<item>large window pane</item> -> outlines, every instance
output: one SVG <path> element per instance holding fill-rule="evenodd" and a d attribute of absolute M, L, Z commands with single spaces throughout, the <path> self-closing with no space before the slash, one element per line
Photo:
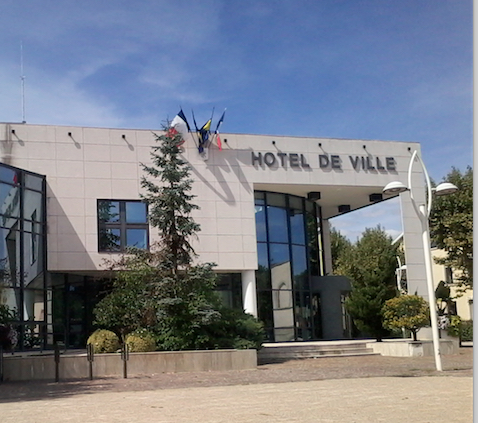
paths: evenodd
<path fill-rule="evenodd" d="M 265 327 L 274 327 L 273 320 L 273 315 L 272 304 L 271 291 L 260 291 L 257 293 L 258 315 L 259 319 L 264 323 Z"/>
<path fill-rule="evenodd" d="M 113 229 L 101 228 L 99 235 L 99 247 L 100 251 L 120 251 L 121 247 L 120 240 L 121 240 L 120 233 L 120 229 Z"/>
<path fill-rule="evenodd" d="M 267 240 L 266 225 L 265 206 L 256 204 L 255 207 L 255 211 L 256 233 L 256 238 L 258 242 L 264 242 Z"/>
<path fill-rule="evenodd" d="M 21 233 L 17 230 L 18 224 L 16 224 L 15 227 L 10 230 L 1 228 L 0 233 L 1 238 L 0 241 L 0 270 L 2 273 L 3 284 L 7 286 L 20 286 L 20 241 Z"/>
<path fill-rule="evenodd" d="M 25 187 L 39 191 L 43 190 L 42 189 L 43 183 L 43 178 L 29 174 L 25 174 Z"/>
<path fill-rule="evenodd" d="M 43 321 L 45 316 L 44 303 L 44 290 L 26 289 L 24 291 L 24 308 L 26 315 L 24 320 L 33 321 Z"/>
<path fill-rule="evenodd" d="M 12 318 L 12 320 L 17 321 L 21 318 L 20 313 L 22 309 L 21 304 L 21 290 L 18 288 L 2 288 L 2 300 L 1 304 L 7 307 L 9 311 L 9 318 Z"/>
<path fill-rule="evenodd" d="M 20 205 L 20 191 L 19 187 L 10 185 L 8 184 L 0 183 L 0 213 L 2 221 L 2 225 L 5 225 L 6 219 L 10 216 L 15 217 L 19 217 Z"/>
<path fill-rule="evenodd" d="M 290 262 L 289 251 L 289 244 L 270 244 L 270 262 L 271 268 L 283 265 Z"/>
<path fill-rule="evenodd" d="M 19 176 L 19 172 L 13 169 L 4 166 L 0 166 L 0 180 L 9 183 L 14 184 L 18 183 Z"/>
<path fill-rule="evenodd" d="M 100 221 L 106 223 L 119 222 L 120 216 L 120 212 L 119 201 L 99 200 L 98 203 L 98 217 Z"/>
<path fill-rule="evenodd" d="M 298 244 L 305 245 L 305 234 L 304 215 L 302 210 L 295 209 L 291 209 L 290 212 L 291 236 L 291 240 L 293 244 Z"/>
<path fill-rule="evenodd" d="M 145 203 L 141 202 L 126 202 L 126 223 L 147 223 L 147 208 Z"/>
<path fill-rule="evenodd" d="M 268 220 L 269 242 L 288 242 L 287 212 L 285 208 L 281 208 L 272 206 L 268 206 L 267 209 L 268 216 Z"/>
<path fill-rule="evenodd" d="M 43 221 L 43 214 L 42 193 L 25 189 L 24 192 L 23 217 L 25 219 L 31 219 L 33 215 L 37 221 Z"/>
<path fill-rule="evenodd" d="M 294 285 L 295 289 L 308 289 L 308 274 L 307 263 L 306 250 L 305 246 L 300 246 L 292 245 L 292 257 Z"/>
<path fill-rule="evenodd" d="M 283 342 L 294 341 L 295 339 L 294 329 L 293 327 L 283 328 L 279 328 L 275 327 L 274 332 L 275 342 Z"/>
<path fill-rule="evenodd" d="M 134 247 L 143 249 L 147 248 L 148 243 L 147 240 L 147 233 L 146 229 L 126 229 L 126 247 Z"/>
<path fill-rule="evenodd" d="M 296 322 L 297 334 L 298 339 L 302 340 L 306 340 L 311 339 L 312 335 L 312 315 L 310 305 L 310 296 L 303 292 L 295 292 L 295 318 Z"/>
<path fill-rule="evenodd" d="M 268 257 L 267 244 L 263 243 L 257 243 L 258 255 L 258 269 L 256 272 L 256 283 L 257 289 L 261 290 L 266 289 L 271 289 Z"/>
<path fill-rule="evenodd" d="M 43 237 L 36 233 L 32 232 L 23 232 L 23 255 L 24 263 L 23 261 L 25 283 L 30 280 L 34 278 L 38 275 L 43 271 Z"/>
<path fill-rule="evenodd" d="M 307 221 L 307 243 L 309 251 L 309 261 L 310 271 L 311 275 L 315 276 L 319 276 L 319 262 L 318 239 L 317 227 L 316 218 L 313 214 L 307 213 L 306 217 Z"/>

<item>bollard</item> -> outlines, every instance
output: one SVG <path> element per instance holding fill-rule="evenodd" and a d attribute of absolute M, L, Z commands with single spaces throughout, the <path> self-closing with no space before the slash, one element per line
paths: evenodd
<path fill-rule="evenodd" d="M 55 341 L 54 347 L 54 351 L 55 369 L 55 382 L 59 382 L 59 372 L 60 354 L 60 350 L 58 345 Z"/>
<path fill-rule="evenodd" d="M 94 353 L 94 349 L 93 344 L 87 344 L 87 359 L 89 363 L 89 379 L 92 380 L 93 380 L 93 369 Z"/>
<path fill-rule="evenodd" d="M 126 378 L 127 378 L 127 362 L 129 359 L 129 349 L 127 344 L 125 342 L 121 351 L 121 357 L 123 361 L 123 377 Z"/>

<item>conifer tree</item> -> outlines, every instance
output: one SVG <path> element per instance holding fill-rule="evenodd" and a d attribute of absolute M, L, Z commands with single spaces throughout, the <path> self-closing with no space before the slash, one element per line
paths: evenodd
<path fill-rule="evenodd" d="M 190 265 L 196 254 L 190 243 L 190 239 L 195 236 L 201 227 L 191 218 L 191 212 L 199 207 L 192 203 L 194 196 L 190 194 L 192 183 L 190 176 L 190 167 L 180 156 L 180 145 L 182 141 L 182 135 L 172 130 L 167 130 L 161 135 L 157 136 L 157 145 L 153 146 L 151 154 L 153 164 L 149 166 L 142 164 L 143 170 L 152 178 L 142 177 L 141 185 L 148 193 L 141 196 L 149 206 L 149 223 L 158 230 L 161 235 L 161 249 L 163 253 L 163 266 L 176 276 L 179 268 Z"/>

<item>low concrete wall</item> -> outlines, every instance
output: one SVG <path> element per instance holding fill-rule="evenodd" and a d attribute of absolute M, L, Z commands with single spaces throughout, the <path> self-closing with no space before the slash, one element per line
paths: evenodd
<path fill-rule="evenodd" d="M 433 340 L 424 340 L 414 341 L 410 339 L 397 339 L 395 340 L 385 340 L 381 342 L 373 342 L 367 343 L 367 347 L 372 348 L 374 352 L 386 356 L 409 357 L 432 356 L 434 355 Z M 459 346 L 459 341 L 456 339 L 440 339 L 440 351 L 441 355 L 458 354 Z"/>
<path fill-rule="evenodd" d="M 247 350 L 208 350 L 169 352 L 130 353 L 127 363 L 127 375 L 142 375 L 159 373 L 180 372 L 219 371 L 253 369 L 257 368 L 257 352 L 254 348 Z M 13 355 L 6 354 L 4 357 L 3 372 L 4 381 L 33 380 L 55 380 L 56 374 L 54 354 L 45 354 L 29 355 L 25 354 Z M 89 364 L 86 353 L 72 354 L 60 354 L 59 369 L 59 380 L 89 378 Z M 95 354 L 93 365 L 93 378 L 98 377 L 112 376 L 123 377 L 124 364 L 119 353 L 112 354 Z"/>

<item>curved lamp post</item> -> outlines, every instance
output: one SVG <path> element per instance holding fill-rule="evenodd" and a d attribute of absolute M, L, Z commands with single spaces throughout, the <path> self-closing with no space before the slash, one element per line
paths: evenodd
<path fill-rule="evenodd" d="M 395 194 L 410 191 L 410 196 L 413 207 L 421 223 L 423 248 L 424 254 L 427 283 L 433 343 L 436 367 L 437 371 L 442 371 L 442 366 L 440 352 L 438 324 L 438 319 L 436 307 L 435 289 L 433 281 L 432 266 L 431 249 L 429 229 L 429 219 L 432 203 L 432 194 L 439 195 L 447 195 L 455 192 L 459 189 L 453 184 L 446 182 L 439 184 L 436 188 L 432 188 L 426 168 L 417 151 L 414 151 L 411 157 L 408 172 L 408 184 L 407 186 L 402 183 L 397 181 L 391 182 L 384 187 L 383 194 Z M 412 169 L 416 158 L 419 162 L 425 176 L 427 190 L 427 194 L 426 204 L 417 204 L 414 195 L 411 181 L 412 177 Z"/>

